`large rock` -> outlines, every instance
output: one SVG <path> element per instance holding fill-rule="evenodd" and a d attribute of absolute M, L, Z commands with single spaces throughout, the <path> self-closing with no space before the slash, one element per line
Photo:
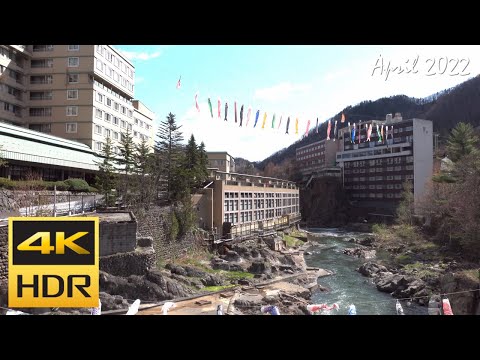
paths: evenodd
<path fill-rule="evenodd" d="M 207 274 L 207 273 L 196 268 L 188 266 L 185 266 L 184 269 L 186 273 L 186 276 L 191 277 L 197 277 L 201 278 L 206 276 Z"/>
<path fill-rule="evenodd" d="M 214 274 L 206 274 L 201 280 L 202 284 L 206 286 L 219 286 L 223 285 L 224 279 L 220 275 Z"/>
<path fill-rule="evenodd" d="M 164 267 L 169 270 L 170 270 L 172 274 L 176 274 L 184 276 L 187 276 L 187 273 L 185 269 L 181 266 L 170 263 L 169 263 Z"/>
<path fill-rule="evenodd" d="M 380 272 L 386 272 L 388 271 L 386 267 L 382 265 L 377 264 L 373 262 L 366 262 L 366 263 L 360 266 L 358 270 L 362 275 L 366 276 L 371 277 L 375 275 Z"/>
<path fill-rule="evenodd" d="M 123 309 L 128 309 L 129 305 L 130 305 L 127 300 L 125 300 L 122 296 L 116 295 L 111 295 L 107 293 L 103 292 L 100 292 L 99 295 L 102 306 L 102 311 L 114 310 Z"/>
<path fill-rule="evenodd" d="M 355 257 L 360 258 L 370 259 L 375 257 L 376 255 L 376 251 L 374 250 L 367 250 L 360 248 L 345 248 L 343 251 L 344 254 Z"/>
<path fill-rule="evenodd" d="M 254 261 L 248 269 L 249 272 L 255 274 L 267 274 L 271 272 L 271 266 L 269 262 L 261 261 Z"/>
<path fill-rule="evenodd" d="M 376 286 L 379 291 L 391 293 L 398 289 L 400 286 L 405 287 L 408 283 L 408 281 L 404 275 L 395 274 L 387 273 L 382 273 L 375 281 Z"/>
<path fill-rule="evenodd" d="M 237 262 L 235 261 L 240 261 L 241 259 L 240 255 L 235 251 L 227 249 L 225 250 L 225 254 L 221 256 L 224 259 L 228 261 L 232 261 Z"/>

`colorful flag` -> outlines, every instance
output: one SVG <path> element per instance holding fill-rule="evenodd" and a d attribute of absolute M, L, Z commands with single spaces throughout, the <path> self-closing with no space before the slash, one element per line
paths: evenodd
<path fill-rule="evenodd" d="M 255 123 L 254 124 L 254 129 L 256 127 L 258 119 L 259 119 L 259 110 L 257 110 L 256 115 Z"/>
<path fill-rule="evenodd" d="M 341 118 L 341 123 L 344 123 L 345 121 L 345 117 L 344 113 L 342 113 Z"/>
<path fill-rule="evenodd" d="M 229 103 L 225 102 L 225 116 L 224 121 L 227 121 L 228 105 L 228 104 Z"/>
<path fill-rule="evenodd" d="M 284 134 L 290 134 L 288 133 L 290 121 L 290 117 L 288 117 L 286 127 L 286 133 Z"/>
<path fill-rule="evenodd" d="M 240 128 L 242 126 L 243 114 L 244 105 L 242 104 L 240 112 L 240 126 L 239 124 Z"/>
<path fill-rule="evenodd" d="M 176 88 L 177 89 L 179 89 L 181 86 L 181 75 L 177 83 Z"/>
<path fill-rule="evenodd" d="M 306 129 L 305 136 L 308 136 L 308 134 L 310 123 L 312 121 L 308 120 Z"/>
<path fill-rule="evenodd" d="M 359 122 L 358 137 L 359 138 L 358 141 L 359 145 L 361 142 L 361 119 Z"/>
<path fill-rule="evenodd" d="M 235 120 L 235 123 L 237 123 L 237 111 L 236 100 L 234 103 Z"/>
<path fill-rule="evenodd" d="M 317 116 L 316 123 L 316 132 L 318 135 L 319 130 L 318 127 L 318 118 Z"/>
<path fill-rule="evenodd" d="M 391 129 L 391 137 L 393 141 L 394 135 L 394 129 L 392 124 Z"/>
<path fill-rule="evenodd" d="M 282 121 L 282 115 L 280 118 L 279 124 L 277 129 L 279 129 L 281 125 Z"/>
<path fill-rule="evenodd" d="M 377 123 L 376 127 L 377 129 L 378 142 L 381 143 L 383 141 L 382 136 L 380 131 L 380 127 Z"/>
<path fill-rule="evenodd" d="M 195 96 L 195 101 L 196 107 L 198 112 L 200 112 L 200 110 L 197 99 L 198 97 L 198 93 L 196 93 Z"/>
<path fill-rule="evenodd" d="M 208 98 L 208 103 L 211 115 L 212 119 L 213 117 L 213 113 L 212 106 L 210 98 Z"/>
<path fill-rule="evenodd" d="M 337 120 L 335 120 L 334 131 L 334 136 L 333 141 L 335 141 L 337 136 Z"/>
<path fill-rule="evenodd" d="M 354 143 L 355 143 L 355 139 L 356 127 L 355 123 L 353 123 L 353 126 L 351 134 L 351 142 Z"/>
<path fill-rule="evenodd" d="M 299 122 L 298 118 L 296 118 L 295 129 L 295 134 L 298 134 L 298 128 Z"/>
<path fill-rule="evenodd" d="M 247 127 L 250 119 L 251 113 L 251 107 L 249 107 L 248 109 L 247 116 L 247 120 L 246 125 Z"/>
<path fill-rule="evenodd" d="M 221 118 L 221 101 L 219 97 L 218 102 L 218 118 Z"/>
<path fill-rule="evenodd" d="M 381 130 L 381 134 L 382 142 L 384 142 L 384 126 L 382 123 Z"/>
<path fill-rule="evenodd" d="M 272 120 L 272 126 L 270 127 L 274 128 L 275 120 L 275 115 L 274 113 Z"/>
<path fill-rule="evenodd" d="M 370 124 L 367 129 L 367 140 L 365 141 L 371 141 L 370 139 L 372 131 L 372 124 Z"/>
<path fill-rule="evenodd" d="M 267 113 L 265 111 L 262 125 L 262 130 L 265 126 L 267 117 Z"/>
<path fill-rule="evenodd" d="M 326 140 L 330 140 L 331 124 L 331 120 L 328 120 L 327 129 L 327 136 Z"/>

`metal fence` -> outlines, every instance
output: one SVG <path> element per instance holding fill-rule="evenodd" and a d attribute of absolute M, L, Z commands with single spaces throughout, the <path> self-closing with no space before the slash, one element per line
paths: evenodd
<path fill-rule="evenodd" d="M 93 194 L 64 194 L 60 195 L 52 194 L 37 194 L 33 195 L 30 195 L 29 206 L 19 207 L 20 216 L 67 216 L 77 214 L 82 214 L 86 212 L 91 212 L 96 210 L 98 203 L 103 199 L 103 195 Z"/>

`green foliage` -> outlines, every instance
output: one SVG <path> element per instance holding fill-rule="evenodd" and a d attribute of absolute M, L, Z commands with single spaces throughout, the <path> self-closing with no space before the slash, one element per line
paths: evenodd
<path fill-rule="evenodd" d="M 148 210 L 150 203 L 154 200 L 156 193 L 156 173 L 158 173 L 156 166 L 160 163 L 157 163 L 157 157 L 151 152 L 146 139 L 144 137 L 140 144 L 136 148 L 136 152 L 134 156 L 135 168 L 135 178 L 134 187 L 138 196 L 138 201 L 137 206 Z"/>
<path fill-rule="evenodd" d="M 68 190 L 72 191 L 87 192 L 89 191 L 89 187 L 88 183 L 84 180 L 82 179 L 78 179 L 73 178 L 65 180 L 65 182 L 68 186 L 69 187 Z"/>
<path fill-rule="evenodd" d="M 179 178 L 177 169 L 181 164 L 181 143 L 183 139 L 182 133 L 180 130 L 181 126 L 177 125 L 174 114 L 169 113 L 166 118 L 160 124 L 157 136 L 159 139 L 155 145 L 155 150 L 161 160 L 162 166 L 158 171 L 162 181 L 160 182 L 164 185 L 162 190 L 166 191 L 168 196 L 168 201 L 174 201 L 174 191 L 175 183 Z"/>
<path fill-rule="evenodd" d="M 386 225 L 384 224 L 373 224 L 372 227 L 372 232 L 375 234 L 381 235 L 385 233 L 388 229 Z"/>
<path fill-rule="evenodd" d="M 202 291 L 213 292 L 215 292 L 231 288 L 235 287 L 236 285 L 231 284 L 233 285 L 217 286 L 209 286 L 202 288 Z"/>
<path fill-rule="evenodd" d="M 124 205 L 130 205 L 129 191 L 131 187 L 133 180 L 131 176 L 129 176 L 133 174 L 135 166 L 135 146 L 132 135 L 128 129 L 127 132 L 122 134 L 119 148 L 120 152 L 120 156 L 116 158 L 116 161 L 122 170 L 123 174 L 121 184 L 121 192 Z"/>
<path fill-rule="evenodd" d="M 460 122 L 452 131 L 450 136 L 448 140 L 447 147 L 448 154 L 452 161 L 456 162 L 466 155 L 474 153 L 478 153 L 478 149 L 479 139 L 475 134 L 472 125 L 468 123 Z"/>
<path fill-rule="evenodd" d="M 442 173 L 432 176 L 432 180 L 437 183 L 453 183 L 457 181 L 452 175 L 445 173 Z"/>
<path fill-rule="evenodd" d="M 95 192 L 98 190 L 92 187 L 91 187 L 82 179 L 69 179 L 65 181 L 57 181 L 55 182 L 51 181 L 33 180 L 17 181 L 11 180 L 4 178 L 0 178 L 0 188 L 3 188 L 15 190 L 54 190 L 56 185 L 56 191 L 74 191 Z"/>
<path fill-rule="evenodd" d="M 169 214 L 169 233 L 168 231 L 170 241 L 174 241 L 177 239 L 179 232 L 179 222 L 175 213 L 175 211 L 171 210 Z"/>
<path fill-rule="evenodd" d="M 193 229 L 195 225 L 197 220 L 196 215 L 191 199 L 189 194 L 182 198 L 178 207 L 175 211 L 178 219 L 179 225 L 179 236 L 183 236 Z"/>
<path fill-rule="evenodd" d="M 413 224 L 414 208 L 414 203 L 413 186 L 411 182 L 407 180 L 403 184 L 402 200 L 398 206 L 396 212 L 397 217 L 396 220 L 399 224 L 406 224 L 411 225 Z"/>
<path fill-rule="evenodd" d="M 3 158 L 2 149 L 2 145 L 0 145 L 0 167 L 5 166 L 7 163 L 5 159 Z"/>
<path fill-rule="evenodd" d="M 103 159 L 101 162 L 97 163 L 99 167 L 99 171 L 96 177 L 96 183 L 99 189 L 105 197 L 105 202 L 108 207 L 114 204 L 114 199 L 111 195 L 113 189 L 115 189 L 117 180 L 117 176 L 114 165 L 115 161 L 111 139 L 107 138 L 105 145 L 103 146 L 102 153 Z"/>

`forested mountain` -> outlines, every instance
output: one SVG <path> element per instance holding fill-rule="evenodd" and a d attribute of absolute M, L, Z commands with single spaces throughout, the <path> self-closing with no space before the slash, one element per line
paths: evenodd
<path fill-rule="evenodd" d="M 364 101 L 354 106 L 348 106 L 334 116 L 331 120 L 338 120 L 338 128 L 347 126 L 347 122 L 356 122 L 374 119 L 385 119 L 386 114 L 401 113 L 404 119 L 413 118 L 418 118 L 432 120 L 435 132 L 445 135 L 459 122 L 471 123 L 475 127 L 480 126 L 480 76 L 475 77 L 452 88 L 441 91 L 424 98 L 414 98 L 403 95 L 398 95 L 371 101 Z M 295 158 L 295 151 L 297 147 L 301 147 L 326 138 L 327 122 L 320 124 L 318 135 L 315 128 L 311 129 L 308 137 L 304 137 L 291 145 L 273 154 L 259 163 L 255 163 L 255 167 L 263 171 L 267 167 L 279 167 L 278 172 L 282 173 L 281 167 L 287 164 L 291 168 L 291 163 Z M 344 124 L 340 123 L 341 113 L 345 114 L 346 120 Z"/>

